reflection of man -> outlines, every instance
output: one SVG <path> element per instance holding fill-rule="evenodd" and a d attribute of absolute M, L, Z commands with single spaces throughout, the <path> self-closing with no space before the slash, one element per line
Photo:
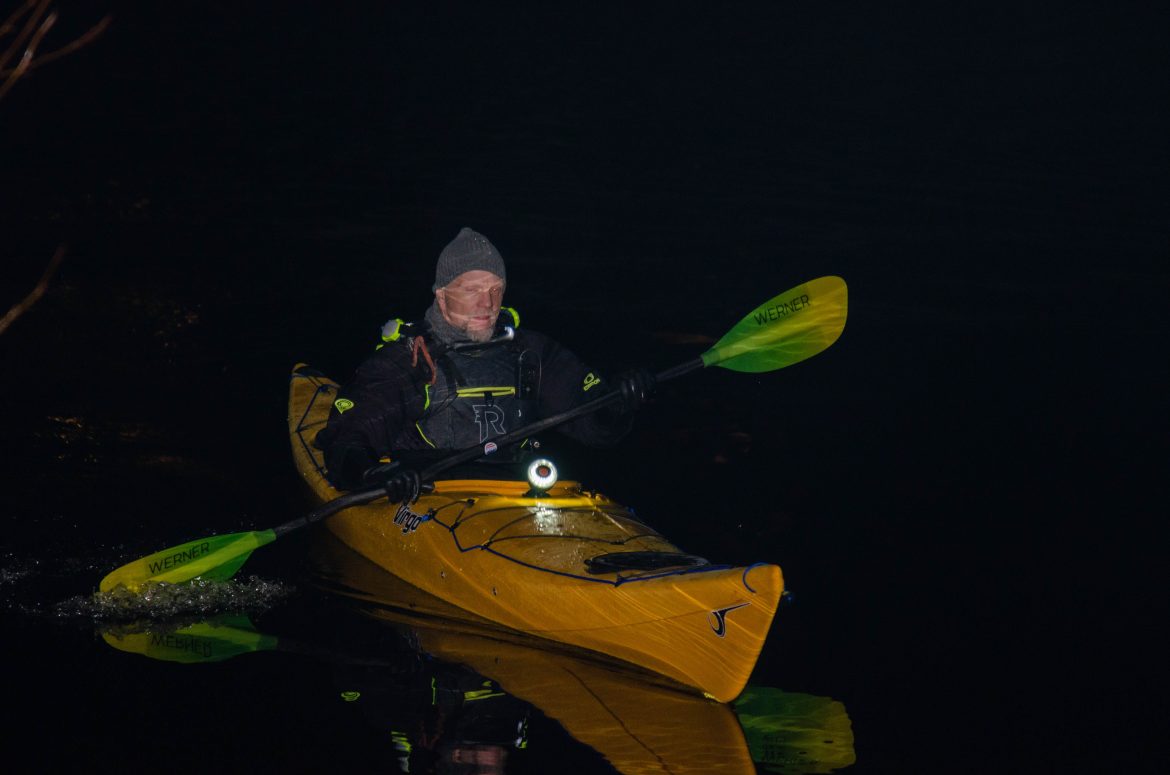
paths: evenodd
<path fill-rule="evenodd" d="M 654 391 L 654 376 L 639 368 L 609 382 L 549 337 L 519 327 L 519 313 L 502 305 L 507 275 L 501 255 L 484 236 L 465 227 L 441 252 L 436 267 L 433 302 L 419 323 L 389 322 L 383 331 L 384 345 L 358 368 L 353 379 L 341 389 L 326 427 L 315 441 L 324 452 L 328 479 L 340 490 L 376 483 L 369 479 L 382 457 L 403 463 L 386 485 L 391 500 L 410 500 L 417 494 L 418 478 L 410 461 L 426 461 L 426 454 L 471 448 L 497 436 L 580 405 L 616 389 L 624 399 L 613 409 L 589 414 L 563 426 L 562 431 L 588 446 L 605 446 L 617 442 L 632 426 L 632 412 Z M 515 450 L 501 451 L 491 458 L 508 460 Z"/>
<path fill-rule="evenodd" d="M 474 743 L 455 743 L 441 746 L 435 772 L 444 775 L 499 775 L 505 772 L 508 751 L 502 746 L 494 744 Z"/>
<path fill-rule="evenodd" d="M 397 756 L 399 772 L 429 772 L 465 775 L 493 775 L 503 773 L 510 749 L 526 749 L 530 705 L 503 692 L 496 683 L 464 667 L 432 660 L 413 662 L 403 660 L 408 670 L 347 664 L 339 666 L 338 682 L 354 706 L 360 709 L 370 725 L 381 732 L 389 731 Z"/>

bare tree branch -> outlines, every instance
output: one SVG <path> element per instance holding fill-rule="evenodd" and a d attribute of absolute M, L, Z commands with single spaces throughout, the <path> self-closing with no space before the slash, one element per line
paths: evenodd
<path fill-rule="evenodd" d="M 19 78 L 29 70 L 32 64 L 36 48 L 57 20 L 57 12 L 51 12 L 37 27 L 32 27 L 32 22 L 29 23 L 13 45 L 14 49 L 23 44 L 26 32 L 33 31 L 31 39 L 24 51 L 17 66 L 7 71 L 0 70 L 0 73 L 6 72 L 8 76 L 2 85 L 0 83 L 0 100 L 9 91 Z"/>
<path fill-rule="evenodd" d="M 10 78 L 15 73 L 26 73 L 68 55 L 90 43 L 104 32 L 113 19 L 109 16 L 104 17 L 90 29 L 72 41 L 53 51 L 35 56 L 40 40 L 56 20 L 56 11 L 52 12 L 38 28 L 37 23 L 47 10 L 49 0 L 39 0 L 39 5 L 26 23 L 20 34 L 0 56 L 0 77 Z M 11 15 L 0 28 L 0 40 L 12 33 L 21 14 L 28 12 L 38 2 L 30 2 Z M 9 70 L 7 64 L 20 48 L 23 41 L 33 29 L 37 30 L 38 38 L 25 49 L 21 64 Z"/>
<path fill-rule="evenodd" d="M 37 50 L 58 18 L 57 11 L 50 10 L 51 0 L 29 0 L 17 8 L 0 26 L 0 40 L 15 35 L 4 50 L 0 50 L 0 78 L 5 79 L 0 85 L 0 100 L 22 76 L 41 66 L 74 52 L 97 38 L 110 25 L 111 17 L 106 16 L 85 33 L 54 51 L 37 56 Z M 13 67 L 8 66 L 19 54 L 19 59 Z"/>
<path fill-rule="evenodd" d="M 0 101 L 20 78 L 35 68 L 69 54 L 90 43 L 107 28 L 111 20 L 109 16 L 103 18 L 87 32 L 54 51 L 37 56 L 37 50 L 58 19 L 57 11 L 49 9 L 53 0 L 28 0 L 18 6 L 0 25 L 0 44 L 10 38 L 6 47 L 0 49 Z M 31 308 L 44 294 L 50 281 L 65 256 L 66 248 L 61 244 L 50 260 L 39 281 L 23 300 L 12 306 L 0 321 L 0 334 L 4 333 L 12 323 Z M 8 65 L 19 56 L 15 66 Z"/>
<path fill-rule="evenodd" d="M 29 72 L 72 53 L 88 44 L 102 34 L 112 21 L 112 17 L 105 16 L 89 30 L 74 40 L 58 49 L 38 56 L 29 66 L 26 70 Z M 0 69 L 0 76 L 5 75 L 4 71 Z"/>
<path fill-rule="evenodd" d="M 41 18 L 46 14 L 50 0 L 31 0 L 13 12 L 0 29 L 0 37 L 11 34 L 18 26 L 21 16 L 29 13 L 29 18 L 23 23 L 18 34 L 5 51 L 0 54 L 0 70 L 6 68 L 12 57 L 25 48 L 26 43 L 40 24 Z"/>
<path fill-rule="evenodd" d="M 46 290 L 50 280 L 57 270 L 65 255 L 66 247 L 62 244 L 57 249 L 37 284 L 23 300 L 14 305 L 0 320 L 0 334 L 4 333 L 10 325 L 30 308 L 42 297 Z"/>

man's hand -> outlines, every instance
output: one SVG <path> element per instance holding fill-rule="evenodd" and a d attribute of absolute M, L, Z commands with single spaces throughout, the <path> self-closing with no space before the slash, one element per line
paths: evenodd
<path fill-rule="evenodd" d="M 656 378 L 652 372 L 644 368 L 630 370 L 616 376 L 615 381 L 618 391 L 622 396 L 622 403 L 625 411 L 630 412 L 637 410 L 652 397 L 656 388 Z"/>
<path fill-rule="evenodd" d="M 421 485 L 418 472 L 409 468 L 403 468 L 385 482 L 384 488 L 390 501 L 411 504 L 418 498 Z"/>
<path fill-rule="evenodd" d="M 391 464 L 375 466 L 367 471 L 364 477 L 367 486 L 378 485 L 384 489 L 389 500 L 393 502 L 412 503 L 417 499 L 421 489 L 421 483 L 418 472 L 411 468 Z"/>

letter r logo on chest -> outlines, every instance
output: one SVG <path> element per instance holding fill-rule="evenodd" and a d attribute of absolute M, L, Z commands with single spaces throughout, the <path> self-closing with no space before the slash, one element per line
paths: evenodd
<path fill-rule="evenodd" d="M 479 429 L 481 443 L 490 437 L 501 435 L 505 433 L 504 422 L 504 413 L 498 406 L 486 404 L 477 404 L 473 406 L 475 414 L 475 421 Z"/>

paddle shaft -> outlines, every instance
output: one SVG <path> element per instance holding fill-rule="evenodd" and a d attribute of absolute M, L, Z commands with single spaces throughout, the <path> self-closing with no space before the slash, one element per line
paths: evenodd
<path fill-rule="evenodd" d="M 420 472 L 420 481 L 431 482 L 438 475 L 454 467 L 483 457 L 488 446 L 493 444 L 498 448 L 520 441 L 530 436 L 579 418 L 619 401 L 621 397 L 620 392 L 613 391 L 586 403 L 535 422 L 514 431 L 500 435 L 486 441 L 481 445 L 457 452 L 433 464 Z M 285 523 L 272 530 L 277 537 L 317 522 L 347 508 L 372 502 L 386 495 L 384 487 L 380 485 L 351 492 L 329 501 L 306 515 Z M 655 377 L 657 383 L 665 382 L 702 368 L 705 364 L 701 358 L 695 358 L 659 373 Z"/>
<path fill-rule="evenodd" d="M 522 440 L 527 437 L 589 414 L 621 399 L 621 392 L 613 391 L 572 409 L 548 417 L 511 432 L 496 437 L 479 446 L 466 449 L 431 465 L 420 473 L 420 480 L 429 481 L 439 474 L 453 467 L 476 459 L 485 455 L 485 449 L 492 444 L 499 447 Z M 664 371 L 655 376 L 656 382 L 663 382 L 703 367 L 702 358 L 697 358 Z"/>
<path fill-rule="evenodd" d="M 835 276 L 820 277 L 770 299 L 747 315 L 702 355 L 656 375 L 657 382 L 664 382 L 711 365 L 742 372 L 757 373 L 773 371 L 807 359 L 829 347 L 844 329 L 847 305 L 847 289 L 843 280 Z M 177 583 L 201 576 L 215 580 L 230 578 L 253 551 L 292 531 L 322 520 L 349 507 L 365 504 L 389 496 L 384 485 L 346 493 L 324 504 L 304 516 L 269 530 L 253 531 L 203 539 L 172 547 L 122 566 L 106 576 L 101 583 L 102 592 L 122 586 L 136 590 L 149 581 Z M 612 391 L 589 402 L 492 439 L 479 446 L 451 454 L 420 472 L 421 483 L 430 483 L 442 472 L 496 451 L 500 447 L 593 412 L 621 399 L 621 391 Z"/>

